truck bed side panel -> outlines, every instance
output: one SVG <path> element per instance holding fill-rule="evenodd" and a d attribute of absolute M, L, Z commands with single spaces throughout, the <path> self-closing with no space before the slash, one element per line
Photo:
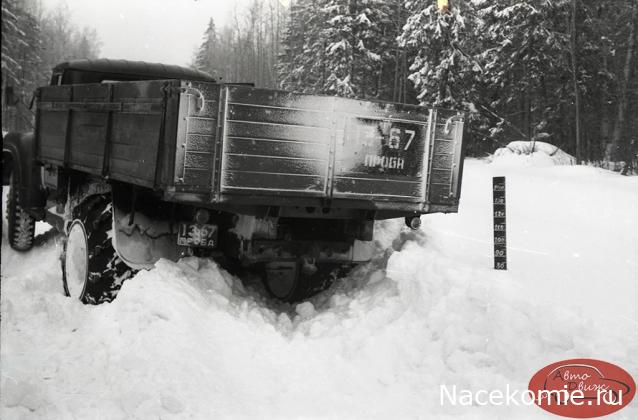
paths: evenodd
<path fill-rule="evenodd" d="M 160 138 L 165 126 L 163 107 L 165 81 L 144 81 L 140 82 L 108 83 L 65 86 L 52 86 L 41 88 L 38 109 L 39 114 L 38 139 L 41 160 L 98 175 L 104 174 L 111 178 L 147 186 L 154 186 L 160 145 L 166 140 Z"/>
<path fill-rule="evenodd" d="M 262 193 L 313 196 L 326 196 L 329 192 L 327 183 L 331 154 L 330 144 L 333 127 L 331 108 L 319 108 L 303 102 L 300 97 L 285 93 L 241 87 L 229 87 L 226 94 L 224 136 L 221 175 L 221 193 L 255 194 Z M 323 102 L 329 105 L 331 101 L 321 98 Z"/>
<path fill-rule="evenodd" d="M 183 191 L 194 191 L 208 193 L 213 189 L 215 184 L 214 173 L 215 166 L 218 162 L 215 155 L 218 144 L 218 127 L 220 85 L 209 83 L 193 82 L 187 83 L 183 81 L 181 86 L 182 92 L 179 97 L 179 106 L 177 126 L 177 144 L 174 167 L 174 183 Z"/>
<path fill-rule="evenodd" d="M 463 120 L 453 112 L 439 110 L 435 112 L 432 139 L 429 154 L 429 178 L 427 192 L 427 202 L 438 205 L 458 206 L 463 156 L 462 151 Z"/>

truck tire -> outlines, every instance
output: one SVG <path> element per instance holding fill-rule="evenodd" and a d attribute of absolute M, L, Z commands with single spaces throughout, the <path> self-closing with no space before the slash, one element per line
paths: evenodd
<path fill-rule="evenodd" d="M 7 233 L 10 246 L 15 250 L 23 252 L 30 250 L 34 245 L 35 218 L 25 211 L 21 205 L 20 189 L 14 176 L 12 173 L 10 180 L 9 190 L 8 194 L 6 215 L 8 223 Z"/>
<path fill-rule="evenodd" d="M 278 263 L 272 263 L 265 271 L 265 286 L 270 295 L 278 300 L 291 303 L 299 302 L 309 298 L 328 288 L 340 274 L 344 273 L 345 271 L 341 264 L 328 263 L 318 264 L 316 271 L 311 273 L 304 273 L 302 269 L 293 270 L 288 267 L 277 267 Z M 298 262 L 299 266 L 304 262 Z"/>
<path fill-rule="evenodd" d="M 86 304 L 98 304 L 112 301 L 116 296 L 124 280 L 130 278 L 134 272 L 120 260 L 115 251 L 108 232 L 112 229 L 112 210 L 110 198 L 105 195 L 98 195 L 90 198 L 75 209 L 75 218 L 69 226 L 63 253 L 61 257 L 64 291 L 66 295 L 77 299 Z"/>

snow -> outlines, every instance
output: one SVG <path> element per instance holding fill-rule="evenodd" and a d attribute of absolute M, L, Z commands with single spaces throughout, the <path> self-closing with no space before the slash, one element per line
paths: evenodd
<path fill-rule="evenodd" d="M 177 263 L 163 260 L 125 283 L 115 302 L 88 307 L 63 296 L 58 258 L 61 246 L 57 237 L 26 254 L 15 253 L 2 238 L 1 418 L 140 418 L 336 418 L 549 419 L 555 417 L 534 406 L 452 406 L 440 404 L 440 385 L 469 389 L 525 389 L 532 374 L 549 363 L 575 357 L 593 357 L 616 363 L 638 378 L 638 215 L 638 177 L 625 177 L 593 167 L 502 165 L 470 159 L 466 160 L 460 213 L 426 215 L 420 231 L 412 232 L 399 220 L 382 221 L 377 225 L 375 258 L 317 297 L 296 305 L 279 304 L 265 299 L 212 262 L 189 257 Z M 491 176 L 507 176 L 509 271 L 493 271 L 491 255 Z M 637 401 L 607 419 L 638 418 Z"/>
<path fill-rule="evenodd" d="M 520 165 L 533 166 L 575 165 L 576 161 L 574 157 L 566 153 L 559 148 L 546 142 L 538 141 L 512 141 L 505 147 L 497 149 L 493 156 L 492 160 L 494 164 L 520 166 Z"/>

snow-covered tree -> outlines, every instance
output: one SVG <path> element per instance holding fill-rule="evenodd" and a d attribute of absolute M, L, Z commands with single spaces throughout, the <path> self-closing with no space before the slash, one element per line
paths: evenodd
<path fill-rule="evenodd" d="M 330 94 L 352 97 L 391 97 L 391 86 L 394 80 L 392 70 L 395 66 L 396 52 L 396 37 L 399 25 L 396 17 L 402 10 L 402 1 L 360 0 L 300 0 L 292 4 L 290 21 L 284 42 L 284 53 L 280 58 L 279 70 L 283 87 L 299 91 Z"/>
<path fill-rule="evenodd" d="M 478 11 L 485 22 L 484 56 L 487 82 L 492 95 L 489 107 L 494 110 L 518 109 L 518 115 L 512 118 L 521 134 L 530 137 L 536 136 L 539 124 L 551 134 L 554 142 L 560 142 L 567 137 L 565 131 L 565 116 L 573 115 L 574 87 L 569 83 L 573 70 L 569 59 L 571 51 L 569 28 L 570 3 L 566 0 L 549 2 L 508 4 L 504 2 L 482 8 Z"/>
<path fill-rule="evenodd" d="M 281 38 L 285 28 L 285 19 L 286 10 L 278 0 L 252 0 L 245 9 L 234 9 L 229 22 L 219 28 L 211 17 L 205 30 L 202 42 L 193 55 L 191 67 L 209 72 L 227 82 L 245 82 L 254 83 L 260 87 L 275 87 L 277 83 L 277 58 L 280 53 Z"/>
<path fill-rule="evenodd" d="M 79 29 L 70 22 L 68 6 L 62 5 L 51 11 L 44 13 L 37 2 L 26 0 L 2 0 L 2 71 L 3 93 L 13 92 L 12 104 L 7 103 L 7 96 L 3 94 L 3 125 L 8 128 L 20 130 L 28 130 L 32 128 L 34 114 L 28 107 L 33 93 L 37 87 L 49 82 L 52 66 L 64 61 L 79 58 L 94 58 L 98 55 L 100 44 L 96 31 L 90 28 Z"/>
<path fill-rule="evenodd" d="M 3 129 L 22 130 L 31 129 L 33 115 L 28 109 L 28 103 L 33 92 L 39 83 L 39 75 L 41 59 L 41 52 L 40 31 L 38 23 L 34 16 L 25 10 L 21 1 L 9 0 L 2 2 L 2 99 Z M 9 97 L 8 92 L 12 92 L 14 94 Z"/>
<path fill-rule="evenodd" d="M 448 13 L 442 13 L 438 11 L 434 2 L 427 0 L 416 0 L 407 3 L 409 16 L 400 38 L 401 45 L 415 52 L 415 57 L 410 67 L 411 72 L 409 79 L 413 82 L 418 93 L 418 99 L 423 103 L 459 108 L 467 99 L 469 92 L 465 89 L 459 89 L 459 83 L 473 72 L 479 72 L 480 68 L 470 54 L 475 51 L 466 51 L 476 33 L 474 21 L 476 14 L 471 3 L 463 3 L 463 8 L 455 7 Z"/>
<path fill-rule="evenodd" d="M 328 15 L 325 8 L 326 0 L 298 0 L 291 4 L 289 12 L 289 22 L 282 41 L 282 53 L 279 57 L 278 71 L 281 87 L 290 90 L 313 93 L 322 93 L 327 76 L 328 66 L 326 62 L 326 41 L 324 31 Z"/>
<path fill-rule="evenodd" d="M 203 41 L 197 53 L 195 61 L 195 68 L 213 74 L 217 73 L 217 69 L 221 64 L 218 59 L 219 46 L 218 43 L 218 37 L 214 19 L 210 17 L 208 25 L 204 33 Z"/>

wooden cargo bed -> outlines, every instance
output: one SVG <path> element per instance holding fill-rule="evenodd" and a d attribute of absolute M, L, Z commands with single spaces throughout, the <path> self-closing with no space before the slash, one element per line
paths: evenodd
<path fill-rule="evenodd" d="M 43 87 L 39 91 L 36 134 L 40 161 L 163 191 L 165 199 L 175 201 L 264 205 L 315 205 L 325 203 L 347 207 L 427 212 L 457 210 L 462 164 L 462 117 L 453 112 L 406 105 L 300 94 L 242 86 L 180 80 L 160 80 Z"/>

